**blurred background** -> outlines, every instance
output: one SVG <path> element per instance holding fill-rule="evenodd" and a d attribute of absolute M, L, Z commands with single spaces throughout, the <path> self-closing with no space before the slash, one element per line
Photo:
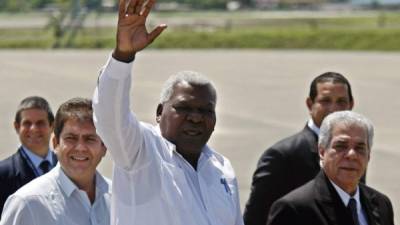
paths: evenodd
<path fill-rule="evenodd" d="M 170 27 L 152 46 L 152 48 L 238 48 L 311 49 L 366 50 L 382 50 L 389 51 L 400 50 L 400 0 L 236 0 L 158 0 L 149 20 L 149 28 L 161 23 L 167 23 Z M 114 44 L 117 0 L 0 0 L 0 48 L 111 48 Z"/>

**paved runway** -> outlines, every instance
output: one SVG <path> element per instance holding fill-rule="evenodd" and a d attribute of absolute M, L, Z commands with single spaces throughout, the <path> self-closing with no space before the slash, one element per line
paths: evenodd
<path fill-rule="evenodd" d="M 313 51 L 236 50 L 173 50 L 157 51 L 149 50 L 138 55 L 134 68 L 135 78 L 131 105 L 135 108 L 139 118 L 148 122 L 155 122 L 155 110 L 161 85 L 169 75 L 181 70 L 194 70 L 202 72 L 215 81 L 218 91 L 217 126 L 210 145 L 232 160 L 239 180 L 242 206 L 247 201 L 252 174 L 259 156 L 266 148 L 282 138 L 292 134 L 303 128 L 308 117 L 305 102 L 310 81 L 317 75 L 326 71 L 338 71 L 348 77 L 353 86 L 355 101 L 355 110 L 369 117 L 375 124 L 376 136 L 368 172 L 368 184 L 387 194 L 391 199 L 394 206 L 396 222 L 400 224 L 400 113 L 400 95 L 398 90 L 400 86 L 400 53 Z M 9 50 L 0 50 L 0 114 L 2 119 L 0 125 L 1 159 L 14 152 L 18 143 L 12 124 L 16 107 L 21 99 L 29 95 L 40 95 L 47 98 L 55 111 L 61 102 L 76 96 L 91 97 L 97 79 L 98 71 L 108 57 L 109 51 L 87 50 L 82 51 L 68 50 L 53 51 Z M 111 177 L 111 161 L 108 156 L 99 167 L 103 173 Z"/>

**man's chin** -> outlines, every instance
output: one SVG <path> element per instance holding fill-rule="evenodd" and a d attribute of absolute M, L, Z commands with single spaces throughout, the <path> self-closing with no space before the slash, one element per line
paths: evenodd
<path fill-rule="evenodd" d="M 202 140 L 195 140 L 191 139 L 193 140 L 186 140 L 183 142 L 178 143 L 176 147 L 178 147 L 176 148 L 182 150 L 186 153 L 198 153 L 202 150 L 206 143 Z"/>
<path fill-rule="evenodd" d="M 41 150 L 45 148 L 48 148 L 48 146 L 47 146 L 42 143 L 28 143 L 30 144 L 25 144 L 25 145 L 29 150 L 34 151 L 36 152 Z"/>

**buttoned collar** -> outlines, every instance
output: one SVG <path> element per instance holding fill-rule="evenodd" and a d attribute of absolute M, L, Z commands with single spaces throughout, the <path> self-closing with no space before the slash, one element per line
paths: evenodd
<path fill-rule="evenodd" d="M 176 145 L 169 141 L 165 138 L 162 136 L 159 124 L 158 124 L 154 127 L 157 129 L 155 129 L 158 135 L 163 138 L 167 146 L 168 152 L 171 155 L 175 154 L 176 155 L 187 162 L 187 161 L 176 149 Z M 212 155 L 213 157 L 212 151 L 208 145 L 207 144 L 203 146 L 201 153 L 199 157 L 198 164 L 198 168 L 200 168 L 202 164 L 208 160 Z"/>
<path fill-rule="evenodd" d="M 24 151 L 31 161 L 35 167 L 35 168 L 39 168 L 39 166 L 43 160 L 47 160 L 49 161 L 51 166 L 54 165 L 52 154 L 52 150 L 51 152 L 50 148 L 45 158 L 43 158 L 38 155 L 34 153 L 30 150 L 24 146 L 22 146 L 23 151 Z"/>
<path fill-rule="evenodd" d="M 56 167 L 59 176 L 58 182 L 60 187 L 65 194 L 69 197 L 71 196 L 74 191 L 78 191 L 79 189 L 73 181 L 67 176 L 63 170 L 60 165 L 60 163 L 58 163 Z M 104 193 L 111 192 L 109 191 L 107 183 L 103 177 L 96 171 L 95 177 L 96 181 L 96 199 L 98 198 L 97 197 L 104 194 Z"/>
<path fill-rule="evenodd" d="M 359 187 L 357 186 L 355 194 L 352 196 L 351 196 L 341 188 L 332 181 L 329 178 L 329 180 L 332 184 L 340 197 L 346 208 L 350 200 L 350 198 L 354 198 L 356 200 L 357 204 L 357 211 L 360 211 L 361 209 L 360 196 Z"/>

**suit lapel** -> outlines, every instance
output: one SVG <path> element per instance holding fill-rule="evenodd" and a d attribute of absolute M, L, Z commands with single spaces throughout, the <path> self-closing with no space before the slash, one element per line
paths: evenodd
<path fill-rule="evenodd" d="M 20 178 L 19 181 L 21 186 L 36 178 L 36 176 L 34 172 L 28 162 L 26 158 L 21 155 L 24 154 L 20 152 L 24 150 L 22 150 L 22 148 L 21 146 L 18 150 L 16 157 L 15 166 L 17 176 Z"/>
<path fill-rule="evenodd" d="M 316 134 L 306 125 L 302 132 L 304 137 L 308 143 L 308 147 L 306 157 L 310 159 L 304 161 L 303 163 L 308 164 L 311 169 L 312 167 L 314 172 L 315 171 L 317 175 L 317 173 L 320 169 L 320 165 L 319 161 L 320 161 L 318 150 L 318 139 Z"/>
<path fill-rule="evenodd" d="M 310 150 L 314 157 L 317 162 L 318 160 L 318 165 L 319 163 L 318 145 L 318 136 L 306 125 L 303 130 L 304 137 L 305 137 L 310 147 Z M 319 165 L 318 166 L 319 168 Z"/>
<path fill-rule="evenodd" d="M 311 152 L 315 153 L 318 158 L 319 158 L 318 149 L 318 136 L 306 125 L 304 129 L 303 130 L 304 133 L 306 138 L 309 143 L 311 147 Z"/>
<path fill-rule="evenodd" d="M 378 204 L 376 198 L 376 194 L 367 190 L 364 185 L 361 184 L 359 185 L 360 189 L 360 198 L 363 209 L 366 214 L 368 222 L 369 225 L 383 225 L 380 219 L 381 217 Z"/>
<path fill-rule="evenodd" d="M 322 170 L 317 176 L 315 180 L 315 193 L 317 204 L 321 211 L 321 213 L 326 219 L 330 225 L 348 225 L 352 224 L 351 216 L 347 211 L 340 197 L 329 180 L 325 175 Z"/>

